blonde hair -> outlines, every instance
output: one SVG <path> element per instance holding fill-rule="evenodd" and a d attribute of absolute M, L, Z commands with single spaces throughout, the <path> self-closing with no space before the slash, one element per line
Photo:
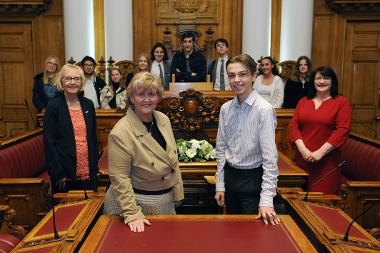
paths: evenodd
<path fill-rule="evenodd" d="M 55 82 L 55 77 L 58 72 L 60 68 L 59 59 L 57 56 L 53 55 L 49 55 L 45 60 L 45 68 L 43 74 L 43 82 L 44 84 L 48 84 L 49 75 L 48 77 L 48 75 L 46 66 L 49 61 L 53 59 L 56 63 L 56 70 L 55 74 L 52 78 L 52 81 Z"/>
<path fill-rule="evenodd" d="M 81 86 L 80 91 L 82 91 L 84 90 L 85 82 L 85 76 L 83 71 L 82 68 L 76 65 L 70 64 L 65 64 L 61 69 L 56 76 L 56 80 L 57 88 L 59 91 L 64 91 L 62 80 L 62 73 L 63 73 L 69 70 L 77 70 L 81 78 Z"/>
<path fill-rule="evenodd" d="M 139 53 L 137 60 L 137 65 L 141 57 L 145 57 L 147 60 L 148 64 L 147 69 L 146 71 L 150 71 L 151 67 L 151 61 L 150 56 L 146 53 L 141 53 L 140 55 Z M 141 71 L 139 67 L 138 66 L 139 70 L 140 71 Z M 143 71 L 145 71 L 144 69 Z"/>
<path fill-rule="evenodd" d="M 126 90 L 128 100 L 130 104 L 132 104 L 130 98 L 136 91 L 141 89 L 146 90 L 147 90 L 151 89 L 156 91 L 159 98 L 161 99 L 163 93 L 163 89 L 161 81 L 161 79 L 157 76 L 146 71 L 142 71 L 142 72 L 137 73 L 132 79 Z"/>

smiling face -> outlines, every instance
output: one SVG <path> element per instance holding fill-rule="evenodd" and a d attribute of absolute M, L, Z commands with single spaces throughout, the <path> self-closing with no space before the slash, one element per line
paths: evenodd
<path fill-rule="evenodd" d="M 262 72 L 265 74 L 263 75 L 268 75 L 272 73 L 272 68 L 273 70 L 274 64 L 268 59 L 263 59 L 261 62 L 261 66 Z"/>
<path fill-rule="evenodd" d="M 82 85 L 82 79 L 79 71 L 75 69 L 71 68 L 67 68 L 62 71 L 61 81 L 62 85 L 63 91 L 66 95 L 76 95 L 80 92 Z"/>
<path fill-rule="evenodd" d="M 317 94 L 322 95 L 330 94 L 330 92 L 332 85 L 332 80 L 330 77 L 326 77 L 322 76 L 318 71 L 315 75 L 315 78 L 314 83 Z"/>
<path fill-rule="evenodd" d="M 134 106 L 134 109 L 137 115 L 142 121 L 149 122 L 153 120 L 153 112 L 156 108 L 157 105 L 159 101 L 159 97 L 157 92 L 156 90 L 152 88 L 148 88 L 144 89 L 143 87 L 137 87 L 137 88 L 133 93 L 130 99 Z"/>
<path fill-rule="evenodd" d="M 140 71 L 148 71 L 149 61 L 145 56 L 140 56 L 140 58 L 138 60 L 138 66 Z"/>
<path fill-rule="evenodd" d="M 113 69 L 111 73 L 111 79 L 113 83 L 120 83 L 122 76 L 119 70 L 115 69 Z"/>
<path fill-rule="evenodd" d="M 232 63 L 227 66 L 227 72 L 231 89 L 236 93 L 239 98 L 240 101 L 242 102 L 249 96 L 253 89 L 252 85 L 256 77 L 256 75 L 255 74 L 250 72 L 250 70 L 240 63 Z"/>
<path fill-rule="evenodd" d="M 157 47 L 154 51 L 153 54 L 154 52 L 154 59 L 157 60 L 155 61 L 159 63 L 163 61 L 164 57 L 164 51 L 161 47 Z"/>

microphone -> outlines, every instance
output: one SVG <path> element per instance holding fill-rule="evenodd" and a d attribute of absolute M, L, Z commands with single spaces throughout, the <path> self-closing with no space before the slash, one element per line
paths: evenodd
<path fill-rule="evenodd" d="M 86 187 L 87 189 L 87 179 L 85 179 L 84 182 L 84 199 L 87 200 L 89 198 L 87 194 Z"/>
<path fill-rule="evenodd" d="M 363 215 L 368 211 L 379 203 L 380 203 L 380 198 L 378 199 L 363 211 L 356 217 L 352 221 L 349 225 L 343 238 L 343 240 L 347 242 L 349 237 L 349 233 L 352 226 L 354 222 L 355 222 Z"/>
<path fill-rule="evenodd" d="M 329 176 L 339 168 L 345 164 L 347 162 L 344 160 L 328 173 L 322 177 L 312 184 L 310 185 L 309 189 L 311 188 L 311 187 L 316 185 L 325 179 Z M 308 197 L 310 190 L 309 190 L 306 193 L 306 194 L 303 200 L 307 202 L 308 201 Z"/>
<path fill-rule="evenodd" d="M 38 128 L 37 124 L 34 119 L 30 109 L 30 107 L 27 101 L 27 99 L 24 99 L 24 102 L 27 110 L 32 120 L 33 124 L 35 128 Z"/>
<path fill-rule="evenodd" d="M 54 237 L 57 241 L 60 238 L 57 230 L 56 222 L 55 205 L 54 193 L 53 186 L 51 188 L 52 207 L 52 211 L 53 225 Z M 52 179 L 49 181 L 53 182 Z"/>

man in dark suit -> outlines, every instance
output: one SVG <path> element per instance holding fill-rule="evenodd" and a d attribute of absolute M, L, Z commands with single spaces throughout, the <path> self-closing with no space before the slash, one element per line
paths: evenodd
<path fill-rule="evenodd" d="M 194 34 L 190 32 L 186 32 L 181 36 L 181 40 L 183 49 L 182 51 L 175 54 L 172 61 L 171 66 L 171 74 L 175 74 L 176 78 L 176 82 L 202 82 L 206 81 L 207 71 L 207 65 L 205 57 L 199 52 L 194 50 L 194 43 L 195 39 Z"/>
<path fill-rule="evenodd" d="M 208 74 L 209 74 L 213 83 L 214 90 L 231 90 L 226 70 L 226 64 L 229 59 L 228 54 L 229 45 L 227 40 L 223 38 L 218 38 L 214 43 L 214 48 L 219 56 L 218 59 L 213 60 L 209 66 L 208 70 Z"/>
<path fill-rule="evenodd" d="M 84 93 L 84 97 L 89 98 L 93 102 L 95 109 L 100 108 L 100 92 L 102 89 L 106 84 L 104 80 L 96 75 L 95 70 L 96 63 L 94 59 L 95 58 L 89 57 L 91 56 L 86 56 L 82 59 L 81 64 L 86 78 L 85 82 Z"/>

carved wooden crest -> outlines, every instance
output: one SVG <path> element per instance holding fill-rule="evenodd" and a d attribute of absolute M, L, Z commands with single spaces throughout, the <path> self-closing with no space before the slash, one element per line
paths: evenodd
<path fill-rule="evenodd" d="M 166 114 L 170 120 L 174 129 L 187 133 L 187 136 L 194 134 L 208 128 L 218 128 L 219 115 L 220 109 L 223 103 L 227 101 L 226 99 L 211 96 L 203 97 L 202 93 L 193 89 L 189 89 L 179 93 L 179 97 L 171 97 L 163 98 L 158 106 L 158 110 Z"/>
<path fill-rule="evenodd" d="M 156 15 L 157 16 L 156 20 L 158 25 L 159 24 L 217 24 L 217 0 L 159 0 L 155 2 L 158 7 Z"/>

